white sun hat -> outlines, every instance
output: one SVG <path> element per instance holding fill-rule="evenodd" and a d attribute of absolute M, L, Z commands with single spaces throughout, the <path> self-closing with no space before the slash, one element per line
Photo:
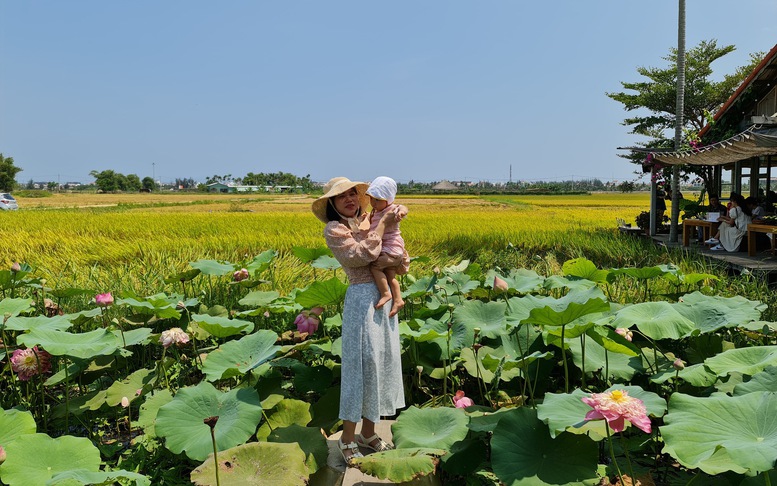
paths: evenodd
<path fill-rule="evenodd" d="M 384 176 L 379 176 L 371 182 L 367 190 L 366 194 L 377 199 L 385 201 L 390 204 L 394 202 L 397 192 L 397 184 L 392 178 Z"/>
<path fill-rule="evenodd" d="M 326 224 L 329 221 L 326 215 L 326 208 L 330 198 L 346 192 L 352 188 L 356 188 L 359 198 L 360 205 L 362 213 L 366 212 L 369 205 L 369 199 L 365 193 L 368 186 L 365 182 L 351 181 L 344 177 L 336 177 L 329 180 L 323 187 L 324 194 L 312 203 L 312 211 L 317 218 Z"/>

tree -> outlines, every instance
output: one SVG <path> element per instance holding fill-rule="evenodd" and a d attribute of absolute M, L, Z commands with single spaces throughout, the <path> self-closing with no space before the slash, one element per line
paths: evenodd
<path fill-rule="evenodd" d="M 142 183 L 142 189 L 149 192 L 155 190 L 156 188 L 156 184 L 153 178 L 147 176 L 143 178 Z"/>
<path fill-rule="evenodd" d="M 632 127 L 629 133 L 649 137 L 649 142 L 639 142 L 637 146 L 653 149 L 673 149 L 677 96 L 677 48 L 672 48 L 669 55 L 663 58 L 669 64 L 665 67 L 638 67 L 637 73 L 647 79 L 636 82 L 620 82 L 625 91 L 605 94 L 610 98 L 623 104 L 626 111 L 647 110 L 648 113 L 626 118 L 621 124 Z M 736 50 L 733 45 L 718 47 L 716 40 L 703 41 L 686 52 L 685 67 L 683 122 L 685 138 L 683 145 L 687 145 L 708 121 L 711 114 L 724 103 L 763 57 L 763 53 L 750 54 L 750 63 L 739 68 L 733 74 L 725 75 L 722 81 L 713 81 L 711 63 Z M 684 166 L 681 177 L 688 179 L 691 174 L 701 178 L 708 192 L 717 192 L 711 167 L 699 166 Z M 621 156 L 636 164 L 644 165 L 645 157 L 643 153 L 634 151 L 630 154 Z"/>
<path fill-rule="evenodd" d="M 14 165 L 14 161 L 12 157 L 4 157 L 2 153 L 0 153 L 0 191 L 6 192 L 10 192 L 16 187 L 16 174 L 22 171 L 22 169 Z"/>
<path fill-rule="evenodd" d="M 112 170 L 105 170 L 100 172 L 93 170 L 89 174 L 95 178 L 95 184 L 100 191 L 107 192 L 114 192 L 119 189 L 117 174 Z"/>

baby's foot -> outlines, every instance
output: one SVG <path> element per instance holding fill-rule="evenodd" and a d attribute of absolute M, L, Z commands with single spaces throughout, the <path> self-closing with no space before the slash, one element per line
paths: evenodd
<path fill-rule="evenodd" d="M 375 309 L 379 309 L 383 307 L 385 304 L 391 300 L 391 295 L 390 293 L 382 296 L 375 306 Z"/>
<path fill-rule="evenodd" d="M 393 317 L 394 316 L 403 308 L 405 304 L 404 300 L 400 298 L 395 298 L 397 299 L 394 299 L 392 307 L 389 313 L 389 317 Z"/>

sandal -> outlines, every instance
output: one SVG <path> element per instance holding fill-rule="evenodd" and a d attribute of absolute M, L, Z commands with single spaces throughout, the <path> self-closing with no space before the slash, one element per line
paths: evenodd
<path fill-rule="evenodd" d="M 359 451 L 359 445 L 357 442 L 343 443 L 341 439 L 338 439 L 338 447 L 341 454 L 344 460 L 348 466 L 352 466 L 352 460 L 356 458 L 364 458 L 363 454 Z M 349 450 L 350 454 L 346 455 Z"/>
<path fill-rule="evenodd" d="M 365 438 L 360 434 L 355 436 L 356 443 L 360 446 L 365 448 L 370 449 L 376 452 L 382 452 L 395 449 L 394 447 L 386 442 L 382 439 L 376 434 L 369 438 Z M 379 445 L 373 447 L 372 443 L 377 440 Z"/>

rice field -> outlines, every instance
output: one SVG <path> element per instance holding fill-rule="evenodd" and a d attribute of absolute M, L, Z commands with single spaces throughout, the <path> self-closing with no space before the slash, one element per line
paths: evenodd
<path fill-rule="evenodd" d="M 304 265 L 289 252 L 294 247 L 323 247 L 322 225 L 308 210 L 315 195 L 229 195 L 196 193 L 192 194 L 58 194 L 45 198 L 18 198 L 22 210 L 0 214 L 0 231 L 4 235 L 0 255 L 0 265 L 7 267 L 16 261 L 29 263 L 50 285 L 122 289 L 148 295 L 164 287 L 163 278 L 188 269 L 188 263 L 201 259 L 218 259 L 240 264 L 268 249 L 278 250 L 275 285 L 282 291 L 291 288 L 302 279 L 313 279 L 309 265 Z M 659 252 L 645 250 L 646 242 L 616 234 L 616 217 L 630 221 L 648 206 L 649 195 L 640 193 L 606 193 L 570 196 L 429 196 L 407 197 L 397 200 L 408 207 L 411 215 L 401 225 L 410 256 L 427 256 L 429 261 L 413 264 L 420 271 L 469 259 L 488 268 L 501 265 L 530 266 L 548 274 L 558 270 L 565 260 L 583 255 L 604 266 L 644 265 L 667 261 Z"/>

